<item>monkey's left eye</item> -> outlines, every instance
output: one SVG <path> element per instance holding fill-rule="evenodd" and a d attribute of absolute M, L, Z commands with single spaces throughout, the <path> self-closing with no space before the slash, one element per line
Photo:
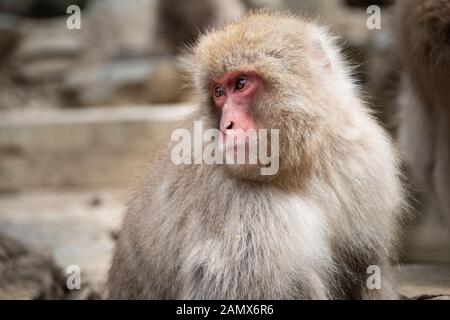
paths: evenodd
<path fill-rule="evenodd" d="M 236 81 L 235 88 L 237 90 L 241 90 L 245 88 L 247 81 L 245 78 L 240 78 Z"/>
<path fill-rule="evenodd" d="M 214 89 L 214 95 L 217 99 L 218 98 L 224 95 L 224 91 L 222 87 L 220 86 L 216 86 Z"/>

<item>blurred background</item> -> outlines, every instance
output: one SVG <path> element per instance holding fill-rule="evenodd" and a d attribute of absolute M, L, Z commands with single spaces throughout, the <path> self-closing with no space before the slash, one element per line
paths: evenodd
<path fill-rule="evenodd" d="M 185 84 L 174 63 L 186 44 L 194 40 L 199 31 L 212 26 L 219 26 L 253 8 L 289 9 L 294 12 L 320 17 L 341 40 L 348 59 L 355 65 L 358 80 L 368 93 L 371 107 L 395 139 L 396 132 L 396 104 L 399 70 L 391 28 L 393 0 L 130 0 L 0 0 L 0 299 L 11 298 L 34 299 L 38 298 L 89 299 L 101 297 L 115 239 L 127 198 L 127 189 L 148 155 L 155 152 L 162 137 L 182 119 L 196 102 L 195 95 L 185 89 Z M 414 216 L 407 221 L 399 251 L 401 264 L 398 277 L 400 293 L 409 299 L 450 295 L 450 236 L 438 213 L 428 207 L 418 189 L 409 181 Z M 374 4 L 381 7 L 382 30 L 370 30 L 366 27 L 367 7 Z M 81 290 L 69 290 L 66 285 L 67 269 L 72 264 L 81 268 Z M 69 29 L 67 7 L 75 4 L 81 8 L 81 29 Z"/>

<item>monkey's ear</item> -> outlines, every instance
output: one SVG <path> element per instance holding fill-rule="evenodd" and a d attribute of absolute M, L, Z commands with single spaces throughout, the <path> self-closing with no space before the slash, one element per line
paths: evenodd
<path fill-rule="evenodd" d="M 324 69 L 331 70 L 332 66 L 331 58 L 328 53 L 327 49 L 327 45 L 328 37 L 327 32 L 320 27 L 313 24 L 313 29 L 311 33 L 311 43 L 312 55 L 314 60 L 318 62 L 320 67 Z"/>
<path fill-rule="evenodd" d="M 329 57 L 322 44 L 319 40 L 315 40 L 312 45 L 313 55 L 324 69 L 328 69 L 330 70 L 332 69 L 332 65 Z"/>

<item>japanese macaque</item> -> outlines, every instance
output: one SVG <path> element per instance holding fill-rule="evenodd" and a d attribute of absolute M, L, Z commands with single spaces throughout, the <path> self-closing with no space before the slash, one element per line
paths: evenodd
<path fill-rule="evenodd" d="M 427 193 L 430 203 L 446 217 L 450 228 L 450 53 L 450 0 L 403 0 L 398 2 L 397 13 L 398 19 L 397 32 L 400 56 L 403 68 L 402 83 L 399 100 L 399 142 L 406 161 L 416 182 Z"/>
<path fill-rule="evenodd" d="M 390 265 L 404 199 L 396 155 L 388 136 L 374 119 L 365 105 L 334 40 L 323 27 L 306 19 L 288 14 L 256 11 L 221 29 L 201 36 L 185 61 L 195 87 L 203 98 L 198 110 L 189 121 L 201 119 L 204 127 L 218 129 L 226 140 L 235 131 L 257 129 L 279 130 L 279 169 L 274 175 L 262 175 L 259 170 L 262 164 L 197 164 L 175 165 L 171 160 L 169 146 L 150 167 L 131 200 L 118 241 L 109 276 L 109 297 L 119 299 L 371 299 L 396 297 L 391 280 Z M 380 281 L 370 281 L 373 275 Z"/>

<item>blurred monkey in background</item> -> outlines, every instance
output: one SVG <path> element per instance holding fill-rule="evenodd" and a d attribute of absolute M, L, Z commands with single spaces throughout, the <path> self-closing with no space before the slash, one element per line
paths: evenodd
<path fill-rule="evenodd" d="M 398 40 L 401 62 L 403 67 L 399 100 L 399 129 L 398 136 L 401 149 L 415 181 L 425 191 L 432 206 L 443 214 L 450 228 L 450 52 L 450 0 L 398 0 L 396 11 L 397 21 L 396 36 Z"/>

